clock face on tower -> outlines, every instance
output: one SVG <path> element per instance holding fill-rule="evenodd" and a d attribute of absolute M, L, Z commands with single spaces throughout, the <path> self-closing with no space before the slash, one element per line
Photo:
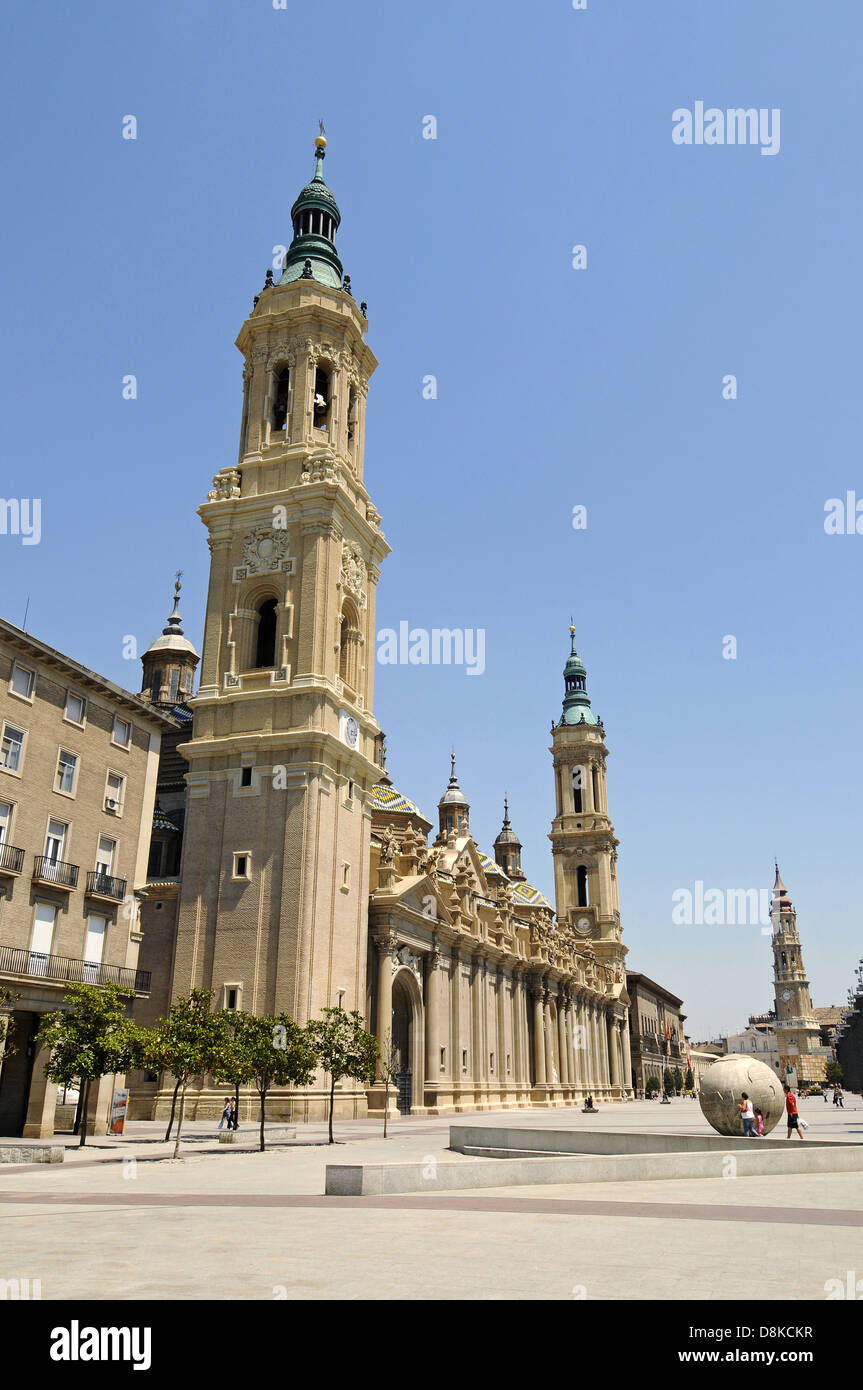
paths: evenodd
<path fill-rule="evenodd" d="M 343 710 L 340 713 L 340 733 L 343 741 L 351 748 L 356 748 L 359 736 L 359 725 L 357 720 L 354 716 Z"/>
<path fill-rule="evenodd" d="M 792 992 L 787 989 L 783 991 L 781 996 L 784 1001 L 789 1001 L 792 997 Z"/>

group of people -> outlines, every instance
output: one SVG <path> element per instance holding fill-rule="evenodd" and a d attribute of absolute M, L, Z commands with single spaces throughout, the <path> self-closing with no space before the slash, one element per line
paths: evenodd
<path fill-rule="evenodd" d="M 844 1109 L 844 1093 L 840 1085 L 836 1084 L 833 1089 L 833 1105 Z M 829 1091 L 826 1087 L 824 1093 L 824 1100 L 827 1104 Z"/>
<path fill-rule="evenodd" d="M 226 1124 L 228 1130 L 236 1130 L 238 1127 L 238 1112 L 234 1098 L 229 1098 L 226 1102 L 218 1127 L 221 1130 Z"/>
<path fill-rule="evenodd" d="M 742 1092 L 738 1107 L 742 1121 L 744 1137 L 763 1137 L 765 1132 L 764 1117 L 762 1111 L 754 1106 L 753 1102 L 746 1092 Z M 802 1130 L 808 1126 L 799 1114 L 796 1097 L 789 1084 L 783 1084 L 787 1125 L 787 1136 L 789 1140 L 795 1131 L 799 1138 L 803 1138 Z"/>

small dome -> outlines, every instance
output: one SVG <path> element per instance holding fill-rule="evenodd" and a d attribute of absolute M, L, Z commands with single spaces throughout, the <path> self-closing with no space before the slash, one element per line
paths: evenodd
<path fill-rule="evenodd" d="M 451 774 L 447 788 L 438 804 L 439 808 L 453 806 L 468 807 L 469 803 L 458 783 L 455 768 L 455 756 L 454 751 L 451 756 Z"/>

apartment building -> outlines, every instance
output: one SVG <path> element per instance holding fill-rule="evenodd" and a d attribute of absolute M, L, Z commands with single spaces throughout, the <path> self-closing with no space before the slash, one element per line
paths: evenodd
<path fill-rule="evenodd" d="M 64 986 L 72 981 L 99 985 L 111 980 L 146 998 L 150 985 L 149 973 L 138 968 L 141 901 L 146 879 L 162 733 L 177 727 L 173 717 L 0 619 L 0 985 L 13 999 L 0 1007 L 9 1023 L 6 1053 L 0 1064 L 0 1134 L 42 1137 L 53 1134 L 57 1088 L 44 1077 L 44 1051 L 34 1043 L 42 1013 L 62 1007 Z M 114 1082 L 110 1077 L 91 1089 L 91 1122 L 96 1128 L 107 1118 Z"/>

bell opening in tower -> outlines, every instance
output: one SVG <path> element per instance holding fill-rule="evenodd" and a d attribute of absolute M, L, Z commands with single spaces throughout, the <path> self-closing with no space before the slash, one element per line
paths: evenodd
<path fill-rule="evenodd" d="M 281 432 L 285 430 L 287 422 L 290 385 L 290 371 L 288 367 L 283 367 L 276 373 L 274 396 L 271 419 L 271 427 L 274 432 Z"/>
<path fill-rule="evenodd" d="M 258 625 L 256 643 L 255 668 L 266 668 L 275 666 L 276 626 L 276 611 L 277 603 L 276 599 L 268 599 L 261 604 L 258 609 Z"/>

